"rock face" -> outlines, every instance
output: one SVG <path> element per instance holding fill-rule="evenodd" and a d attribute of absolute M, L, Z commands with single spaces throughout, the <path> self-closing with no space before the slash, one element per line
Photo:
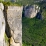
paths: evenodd
<path fill-rule="evenodd" d="M 38 5 L 35 5 L 31 6 L 26 6 L 24 9 L 24 13 L 25 17 L 32 18 L 34 18 L 39 11 L 40 11 L 40 7 L 36 6 Z"/>
<path fill-rule="evenodd" d="M 12 40 L 11 45 L 16 46 L 17 44 L 19 45 L 17 46 L 22 46 L 22 13 L 23 7 L 21 6 L 8 6 L 7 13 L 7 20 L 11 30 L 11 36 L 12 34 L 11 42 Z M 13 44 L 14 43 L 16 44 Z M 20 45 L 20 44 L 21 44 L 21 45 Z"/>
<path fill-rule="evenodd" d="M 0 46 L 4 46 L 3 41 L 4 43 L 3 39 L 4 41 L 4 37 L 5 29 L 5 21 L 3 12 L 4 8 L 3 4 L 1 2 L 0 4 Z"/>

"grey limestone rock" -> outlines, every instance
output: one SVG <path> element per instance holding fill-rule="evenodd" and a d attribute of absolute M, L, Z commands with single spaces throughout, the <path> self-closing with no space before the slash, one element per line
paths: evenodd
<path fill-rule="evenodd" d="M 0 46 L 4 46 L 3 42 L 4 43 L 3 39 L 4 40 L 5 28 L 5 21 L 3 12 L 4 8 L 3 4 L 1 2 L 0 5 Z"/>
<path fill-rule="evenodd" d="M 13 38 L 15 43 L 22 43 L 22 14 L 23 6 L 8 6 L 7 13 L 7 20 L 9 25 L 12 32 L 11 34 Z"/>
<path fill-rule="evenodd" d="M 36 5 L 31 5 L 33 6 L 25 6 L 24 11 L 24 16 L 29 18 L 33 18 L 37 16 L 35 15 L 40 11 L 40 7 Z"/>

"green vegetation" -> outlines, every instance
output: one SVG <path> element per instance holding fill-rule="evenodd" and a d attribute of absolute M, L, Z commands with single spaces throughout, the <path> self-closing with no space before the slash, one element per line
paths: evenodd
<path fill-rule="evenodd" d="M 9 39 L 6 34 L 5 32 L 4 37 L 5 41 L 7 44 L 7 46 L 9 46 Z"/>
<path fill-rule="evenodd" d="M 23 46 L 46 46 L 46 10 L 45 6 L 46 8 L 46 3 L 42 2 L 44 3 L 40 2 L 41 3 L 37 3 L 35 4 L 39 5 L 42 11 L 42 14 L 41 12 L 43 19 L 44 20 L 35 19 L 37 18 L 31 18 L 33 19 L 24 17 L 22 19 L 22 27 L 23 25 L 22 30 L 23 36 L 22 34 L 23 38 L 22 36 L 23 40 Z"/>
<path fill-rule="evenodd" d="M 46 10 L 44 7 L 46 7 L 46 2 L 38 2 L 40 3 L 35 3 L 38 4 L 41 8 L 42 10 Z"/>
<path fill-rule="evenodd" d="M 6 5 L 13 5 L 11 6 L 15 5 L 20 6 L 29 4 L 27 5 L 30 5 L 34 3 L 34 0 L 20 0 L 22 1 L 18 0 L 16 3 L 15 1 L 13 2 L 10 0 L 6 1 L 8 0 L 3 1 L 1 0 L 0 2 L 2 2 Z"/>
<path fill-rule="evenodd" d="M 23 44 L 25 45 L 22 46 L 26 45 L 24 46 L 32 46 L 30 45 L 35 46 L 46 46 L 46 20 L 41 20 L 33 18 L 34 19 L 25 18 L 24 16 L 23 20 L 22 24 L 23 22 L 23 29 L 22 27 L 23 33 L 22 31 L 23 35 L 23 38 L 22 36 L 23 40 Z"/>
<path fill-rule="evenodd" d="M 1 2 L 5 0 L 0 0 L 0 2 Z"/>
<path fill-rule="evenodd" d="M 16 2 L 17 3 L 7 2 L 1 2 L 6 6 L 23 6 L 21 4 Z"/>
<path fill-rule="evenodd" d="M 0 3 L 2 3 L 7 6 L 21 6 L 23 5 L 19 2 L 9 2 L 11 1 L 8 2 L 0 1 Z"/>

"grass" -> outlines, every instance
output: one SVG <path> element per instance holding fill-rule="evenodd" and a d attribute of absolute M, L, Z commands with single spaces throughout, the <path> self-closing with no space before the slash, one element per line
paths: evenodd
<path fill-rule="evenodd" d="M 23 17 L 22 22 L 22 26 L 23 26 L 22 30 L 23 36 L 22 34 L 23 38 L 22 36 L 23 40 L 23 46 L 46 46 L 46 12 L 45 11 L 41 14 L 43 14 L 45 18 L 42 20 L 37 19 L 35 18 L 31 19 L 29 18 Z"/>
<path fill-rule="evenodd" d="M 5 3 L 3 4 L 10 6 L 8 5 L 14 6 L 12 5 L 17 6 L 21 6 L 29 4 L 28 5 L 34 4 L 34 0 L 29 1 L 31 0 L 26 0 L 22 1 L 24 0 L 18 0 L 17 2 L 13 2 L 10 0 L 6 1 L 2 1 L 2 0 L 0 2 Z"/>
<path fill-rule="evenodd" d="M 8 2 L 0 1 L 0 3 L 2 3 L 7 6 L 22 6 L 22 4 L 18 2 Z"/>
<path fill-rule="evenodd" d="M 4 36 L 5 42 L 7 45 L 8 46 L 9 46 L 9 39 L 6 34 L 5 32 Z"/>
<path fill-rule="evenodd" d="M 11 1 L 8 2 L 0 1 L 0 3 L 2 3 L 7 6 L 23 6 L 22 2 L 9 2 Z"/>

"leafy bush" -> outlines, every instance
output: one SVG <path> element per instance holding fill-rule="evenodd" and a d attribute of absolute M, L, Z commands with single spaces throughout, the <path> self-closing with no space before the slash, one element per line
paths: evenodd
<path fill-rule="evenodd" d="M 22 41 L 23 39 L 23 44 L 27 46 L 30 46 L 30 44 L 33 46 L 46 46 L 46 19 L 42 20 L 36 19 L 35 18 L 31 19 L 29 18 L 23 17 L 22 22 L 22 27 L 23 25 L 22 30 L 22 35 L 23 33 L 22 38 L 23 38 Z M 44 15 L 43 14 L 43 16 L 44 16 Z"/>

